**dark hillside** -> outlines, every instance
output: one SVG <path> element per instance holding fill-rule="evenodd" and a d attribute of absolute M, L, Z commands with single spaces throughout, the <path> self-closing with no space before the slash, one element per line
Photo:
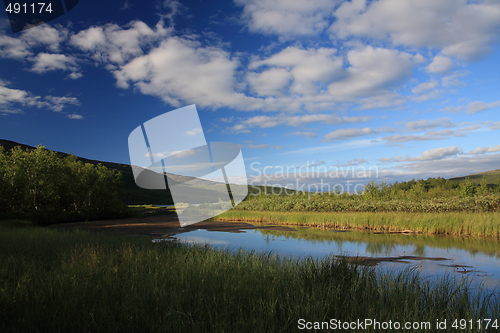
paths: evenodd
<path fill-rule="evenodd" d="M 89 163 L 94 165 L 101 164 L 110 169 L 118 171 L 123 175 L 123 191 L 120 195 L 120 199 L 125 203 L 129 205 L 132 204 L 147 204 L 168 205 L 173 204 L 173 202 L 169 191 L 157 190 L 150 190 L 139 188 L 135 183 L 131 167 L 130 165 L 110 162 L 105 162 L 78 157 L 78 159 L 84 163 Z M 7 140 L 0 139 L 0 145 L 4 147 L 5 150 L 9 150 L 16 146 L 21 146 L 22 149 L 34 149 L 34 147 Z M 65 157 L 69 155 L 61 152 L 57 152 L 61 157 Z"/>

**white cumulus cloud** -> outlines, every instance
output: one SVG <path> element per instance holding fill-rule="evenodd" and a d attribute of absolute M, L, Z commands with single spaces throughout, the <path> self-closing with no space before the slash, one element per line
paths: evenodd
<path fill-rule="evenodd" d="M 466 60 L 470 60 L 485 54 L 491 50 L 491 43 L 498 40 L 498 29 L 500 25 L 500 3 L 492 1 L 440 0 L 424 1 L 402 0 L 380 0 L 376 1 L 355 0 L 344 3 L 335 11 L 336 20 L 329 30 L 333 39 L 345 39 L 351 37 L 370 38 L 382 41 L 387 41 L 395 45 L 410 46 L 441 50 L 444 56 L 461 58 Z M 440 70 L 431 66 L 431 70 Z"/>
<path fill-rule="evenodd" d="M 323 137 L 323 141 L 344 140 L 350 139 L 355 137 L 367 135 L 376 133 L 373 129 L 366 127 L 364 128 L 358 129 L 360 128 L 338 129 L 333 131 L 327 134 Z"/>
<path fill-rule="evenodd" d="M 474 114 L 491 108 L 498 107 L 500 106 L 500 100 L 495 102 L 487 103 L 477 101 L 469 103 L 467 107 L 467 113 L 470 114 Z"/>
<path fill-rule="evenodd" d="M 131 84 L 144 94 L 157 96 L 175 106 L 182 106 L 182 101 L 196 104 L 202 107 L 234 106 L 242 109 L 253 104 L 255 100 L 235 91 L 235 80 L 236 68 L 240 65 L 237 60 L 231 59 L 230 54 L 219 48 L 213 47 L 204 47 L 196 42 L 176 37 L 171 37 L 162 41 L 159 46 L 153 49 L 147 54 L 137 57 L 113 72 L 116 78 L 119 87 L 126 88 Z"/>
<path fill-rule="evenodd" d="M 426 71 L 429 73 L 447 74 L 451 72 L 451 71 L 455 66 L 452 60 L 448 57 L 442 56 L 443 55 L 438 55 L 434 57 L 432 62 L 426 67 Z"/>
<path fill-rule="evenodd" d="M 384 90 L 395 84 L 399 83 L 403 80 L 411 76 L 416 63 L 414 56 L 408 53 L 394 50 L 368 46 L 359 50 L 352 50 L 348 52 L 347 57 L 350 67 L 345 70 L 345 78 L 331 83 L 328 87 L 329 93 L 340 100 L 344 100 L 355 97 L 367 97 L 383 93 Z"/>
<path fill-rule="evenodd" d="M 243 6 L 243 10 L 242 17 L 251 31 L 266 34 L 276 34 L 282 36 L 306 36 L 317 35 L 326 29 L 328 25 L 328 20 L 333 10 L 339 1 L 325 0 L 234 0 L 237 5 Z"/>
<path fill-rule="evenodd" d="M 34 59 L 32 70 L 40 74 L 44 73 L 48 71 L 57 70 L 70 70 L 74 71 L 77 70 L 76 61 L 74 57 L 63 54 L 57 54 L 39 53 Z"/>
<path fill-rule="evenodd" d="M 469 152 L 467 152 L 467 155 L 476 155 L 488 153 L 499 152 L 500 150 L 500 145 L 496 145 L 498 146 L 486 147 L 479 147 Z"/>

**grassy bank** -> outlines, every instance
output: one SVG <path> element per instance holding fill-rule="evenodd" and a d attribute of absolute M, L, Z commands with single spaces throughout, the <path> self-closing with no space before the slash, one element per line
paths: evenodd
<path fill-rule="evenodd" d="M 463 212 L 437 213 L 415 213 L 383 212 L 372 213 L 362 212 L 339 212 L 335 213 L 317 212 L 286 212 L 229 210 L 213 219 L 222 221 L 227 220 L 269 223 L 281 225 L 302 226 L 325 228 L 332 228 L 344 230 L 362 230 L 384 232 L 399 232 L 407 230 L 427 234 L 480 237 L 489 237 L 500 239 L 500 213 L 496 212 L 484 213 L 467 213 Z"/>
<path fill-rule="evenodd" d="M 434 286 L 411 270 L 397 275 L 378 274 L 373 269 L 351 265 L 343 261 L 281 260 L 271 255 L 241 252 L 234 254 L 201 246 L 188 246 L 170 243 L 152 243 L 149 239 L 114 236 L 103 233 L 74 232 L 50 230 L 15 221 L 2 221 L 0 228 L 0 332 L 134 332 L 211 331 L 216 332 L 297 331 L 298 320 L 315 321 L 328 321 L 332 319 L 347 321 L 369 318 L 381 321 L 417 322 L 427 321 L 434 325 L 437 320 L 496 318 L 500 316 L 498 300 L 483 293 L 478 296 L 467 284 L 457 285 L 445 278 Z"/>
<path fill-rule="evenodd" d="M 249 195 L 246 200 L 237 205 L 234 210 L 263 211 L 289 212 L 391 212 L 428 213 L 447 213 L 451 212 L 470 213 L 500 212 L 500 194 L 492 193 L 464 197 L 448 192 L 406 192 L 402 191 L 395 194 L 389 194 L 385 196 L 373 197 L 366 194 L 345 194 L 339 195 L 332 193 L 309 193 L 297 192 L 290 195 L 275 195 L 271 194 Z"/>

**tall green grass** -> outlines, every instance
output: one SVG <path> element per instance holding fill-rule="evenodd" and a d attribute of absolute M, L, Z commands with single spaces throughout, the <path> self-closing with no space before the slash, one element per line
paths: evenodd
<path fill-rule="evenodd" d="M 234 210 L 265 211 L 290 212 L 385 212 L 438 213 L 461 212 L 473 213 L 500 212 L 500 195 L 496 193 L 488 193 L 481 195 L 463 197 L 456 195 L 449 197 L 443 196 L 435 197 L 426 192 L 413 192 L 409 191 L 394 195 L 373 197 L 366 194 L 360 195 L 355 194 L 351 195 L 345 194 L 339 195 L 332 193 L 311 193 L 295 192 L 291 195 L 275 195 L 271 194 L 249 195 L 247 199 L 234 208 Z"/>
<path fill-rule="evenodd" d="M 458 285 L 446 276 L 435 285 L 420 277 L 416 271 L 407 271 L 396 274 L 382 274 L 372 269 L 330 259 L 320 261 L 283 259 L 270 254 L 240 251 L 236 253 L 213 249 L 207 246 L 190 246 L 172 243 L 152 243 L 149 239 L 76 231 L 72 232 L 46 229 L 9 221 L 0 225 L 0 332 L 272 332 L 284 332 L 297 331 L 299 318 L 309 321 L 328 321 L 332 319 L 347 321 L 369 318 L 381 321 L 429 321 L 434 325 L 437 319 L 450 321 L 458 319 L 500 318 L 500 309 L 498 299 L 467 284 Z"/>
<path fill-rule="evenodd" d="M 431 213 L 411 213 L 381 212 L 377 213 L 355 212 L 328 213 L 322 212 L 287 212 L 230 210 L 214 218 L 214 220 L 223 221 L 227 220 L 269 223 L 280 225 L 305 226 L 324 228 L 332 228 L 344 230 L 364 230 L 384 232 L 399 232 L 407 230 L 427 234 L 461 236 L 500 238 L 500 213 Z"/>

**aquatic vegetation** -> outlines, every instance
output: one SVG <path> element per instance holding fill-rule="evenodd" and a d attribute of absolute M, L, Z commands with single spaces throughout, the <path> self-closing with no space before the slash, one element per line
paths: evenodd
<path fill-rule="evenodd" d="M 398 212 L 431 213 L 466 212 L 472 213 L 495 212 L 500 212 L 500 195 L 493 193 L 477 196 L 467 196 L 463 197 L 459 196 L 432 198 L 433 197 L 418 197 L 414 198 L 396 197 L 389 197 L 376 199 L 362 195 L 339 195 L 332 193 L 308 193 L 299 192 L 288 196 L 262 194 L 254 197 L 250 196 L 244 201 L 233 209 L 237 210 L 260 211 L 295 212 Z"/>

